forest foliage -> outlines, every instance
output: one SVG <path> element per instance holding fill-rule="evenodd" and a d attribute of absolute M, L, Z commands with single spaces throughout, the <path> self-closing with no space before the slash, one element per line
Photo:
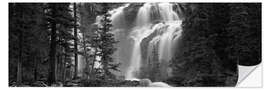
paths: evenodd
<path fill-rule="evenodd" d="M 77 79 L 78 69 L 78 54 L 85 56 L 89 66 L 85 71 L 89 71 L 91 68 L 91 72 L 84 72 L 84 78 L 95 76 L 95 79 L 103 80 L 106 76 L 106 80 L 115 76 L 109 71 L 114 70 L 118 70 L 117 68 L 119 64 L 114 62 L 111 55 L 115 50 L 114 43 L 117 43 L 110 32 L 112 26 L 109 18 L 110 16 L 107 12 L 113 7 L 106 4 L 108 3 L 89 4 L 63 3 L 42 3 L 38 4 L 34 3 L 10 3 L 9 6 L 9 68 L 9 86 L 18 86 L 29 85 L 33 86 L 38 85 L 44 86 L 48 85 L 50 86 L 61 85 L 59 86 L 68 85 L 66 86 L 73 85 L 78 86 L 79 77 Z M 92 25 L 98 15 L 102 15 L 103 19 L 101 21 L 102 24 L 97 26 L 95 29 Z M 94 63 L 100 63 L 103 68 L 94 68 Z M 102 59 L 98 60 L 92 57 L 99 57 Z M 83 46 L 78 48 L 77 44 Z M 77 32 L 81 33 L 80 36 Z M 94 33 L 90 31 L 95 31 Z M 93 30 L 86 30 L 91 29 Z"/>
<path fill-rule="evenodd" d="M 237 65 L 258 65 L 261 61 L 261 4 L 259 3 L 203 3 L 205 4 L 199 3 L 198 4 L 194 3 L 195 4 L 182 4 L 182 8 L 185 14 L 185 18 L 182 26 L 184 30 L 182 34 L 182 38 L 179 42 L 178 50 L 173 60 L 171 65 L 173 69 L 174 77 L 167 80 L 168 83 L 172 83 L 178 86 L 235 86 L 237 81 L 238 75 L 238 70 Z"/>
<path fill-rule="evenodd" d="M 118 66 L 122 64 L 116 62 L 112 56 L 116 49 L 114 45 L 118 42 L 114 38 L 114 34 L 111 33 L 112 25 L 108 11 L 119 6 L 123 3 L 9 3 L 9 86 L 100 86 L 138 86 L 140 82 L 136 81 L 119 80 L 112 72 L 115 71 L 119 72 Z M 184 20 L 182 25 L 183 29 L 182 36 L 178 43 L 177 49 L 170 65 L 173 71 L 172 73 L 173 77 L 168 78 L 165 82 L 173 86 L 235 86 L 237 81 L 238 72 L 237 65 L 255 65 L 261 63 L 261 3 L 178 3 L 183 13 Z M 77 71 L 78 65 L 75 58 L 79 59 L 78 55 L 83 56 L 82 60 L 86 66 L 81 71 Z M 153 79 L 159 79 L 158 75 L 154 76 L 158 71 L 150 73 L 154 75 Z M 100 17 L 100 23 L 95 25 L 96 17 Z M 82 75 L 78 75 L 78 72 L 82 72 Z M 128 15 L 127 18 L 132 17 L 132 15 Z M 153 69 L 158 69 L 158 65 Z M 99 63 L 98 67 L 94 66 Z"/>

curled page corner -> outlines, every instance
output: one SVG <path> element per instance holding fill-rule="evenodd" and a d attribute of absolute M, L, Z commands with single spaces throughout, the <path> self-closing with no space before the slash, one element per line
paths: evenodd
<path fill-rule="evenodd" d="M 260 64 L 252 66 L 246 66 L 238 65 L 238 79 L 236 87 L 261 87 L 262 85 L 261 69 L 262 65 Z"/>

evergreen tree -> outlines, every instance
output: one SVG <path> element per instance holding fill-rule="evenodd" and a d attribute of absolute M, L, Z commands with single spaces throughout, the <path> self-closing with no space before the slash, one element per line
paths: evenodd
<path fill-rule="evenodd" d="M 22 80 L 25 81 L 37 80 L 38 76 L 39 63 L 40 59 L 44 59 L 43 55 L 47 55 L 47 47 L 45 47 L 49 44 L 47 43 L 48 39 L 47 34 L 48 34 L 43 25 L 44 23 L 44 19 L 43 21 L 44 15 L 44 4 L 34 4 L 30 3 L 26 4 L 20 3 L 10 3 L 9 6 L 9 11 L 10 9 L 9 16 L 9 22 L 10 20 L 9 27 L 9 50 L 10 48 L 9 55 L 10 60 L 9 58 L 10 73 L 13 73 L 14 64 L 14 60 L 18 59 L 17 66 L 17 83 L 20 84 L 22 83 Z M 14 75 L 10 75 L 10 80 L 12 80 Z"/>
<path fill-rule="evenodd" d="M 74 40 L 74 36 L 72 34 L 72 29 L 74 25 L 73 20 L 74 22 L 74 20 L 70 12 L 71 12 L 70 7 L 69 9 L 70 4 L 68 3 L 49 3 L 47 9 L 48 10 L 47 15 L 47 19 L 49 23 L 48 27 L 51 32 L 50 55 L 50 69 L 48 81 L 49 85 L 50 85 L 55 82 L 56 82 L 57 77 L 56 79 L 57 73 L 56 74 L 57 67 L 56 69 L 58 62 L 57 64 L 56 54 L 60 52 L 62 50 L 57 50 L 57 46 L 58 48 L 60 44 L 59 44 L 61 41 L 61 46 L 65 48 L 66 55 L 68 52 L 72 52 L 72 50 L 69 50 L 72 44 L 70 43 L 72 39 L 73 40 Z M 70 67 L 70 66 L 72 62 L 69 62 L 68 66 L 65 67 Z M 66 57 L 64 60 L 71 57 Z"/>
<path fill-rule="evenodd" d="M 78 44 L 77 33 L 77 7 L 76 3 L 73 3 L 73 7 L 74 17 L 74 53 L 75 57 L 74 55 L 75 61 L 75 67 L 74 78 L 77 78 L 78 70 L 78 52 L 77 54 L 78 50 L 78 47 L 77 42 Z"/>
<path fill-rule="evenodd" d="M 99 7 L 96 3 L 80 3 L 78 6 L 79 18 L 80 26 L 79 28 L 81 32 L 80 32 L 82 35 L 82 37 L 80 37 L 80 42 L 79 44 L 81 48 L 80 47 L 79 53 L 83 56 L 84 60 L 83 62 L 85 62 L 84 68 L 83 72 L 84 78 L 89 79 L 91 77 L 90 74 L 93 74 L 93 68 L 95 60 L 94 61 L 93 54 L 93 46 L 92 48 L 93 43 L 92 39 L 94 30 L 98 29 L 97 28 L 96 24 L 95 26 L 94 24 L 96 20 L 96 18 L 99 12 L 100 12 Z"/>
<path fill-rule="evenodd" d="M 261 36 L 260 19 L 260 4 L 239 4 L 217 3 L 213 4 L 209 3 L 205 4 L 200 3 L 198 4 L 183 5 L 182 8 L 185 12 L 185 19 L 183 22 L 183 35 L 178 47 L 179 51 L 177 51 L 175 56 L 172 61 L 172 65 L 174 78 L 169 79 L 173 82 L 179 85 L 190 86 L 232 86 L 236 85 L 237 79 L 237 67 L 238 63 L 242 65 L 252 65 L 260 63 L 261 48 L 260 50 L 261 45 L 260 40 Z M 251 60 L 248 58 L 254 58 Z"/>
<path fill-rule="evenodd" d="M 95 60 L 102 64 L 101 70 L 100 76 L 101 74 L 102 78 L 106 80 L 110 78 L 113 78 L 114 76 L 110 70 L 114 70 L 119 71 L 118 68 L 118 66 L 121 64 L 117 63 L 115 64 L 113 59 L 112 56 L 112 55 L 116 49 L 114 46 L 117 42 L 114 38 L 114 33 L 113 35 L 111 31 L 112 26 L 110 18 L 110 14 L 108 12 L 109 8 L 107 3 L 104 3 L 102 13 L 103 13 L 102 18 L 100 22 L 99 28 L 95 31 L 95 36 L 93 39 L 94 42 L 96 47 L 95 51 L 96 55 L 95 59 L 100 58 L 100 60 Z"/>

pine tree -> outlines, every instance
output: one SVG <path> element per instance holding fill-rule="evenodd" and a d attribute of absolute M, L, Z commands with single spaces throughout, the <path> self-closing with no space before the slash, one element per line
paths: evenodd
<path fill-rule="evenodd" d="M 38 76 L 37 72 L 39 63 L 38 64 L 37 60 L 44 58 L 41 56 L 47 53 L 46 46 L 49 43 L 45 43 L 48 41 L 47 37 L 47 32 L 43 26 L 42 25 L 44 20 L 43 19 L 43 11 L 44 5 L 42 4 L 34 4 L 30 3 L 26 4 L 20 3 L 12 3 L 10 4 L 9 5 L 10 9 L 10 13 L 9 20 L 10 21 L 9 25 L 9 50 L 10 48 L 9 61 L 11 70 L 10 73 L 13 73 L 13 64 L 11 64 L 16 57 L 18 57 L 17 68 L 17 83 L 20 84 L 24 81 L 36 80 Z M 26 73 L 21 73 L 24 72 Z"/>
<path fill-rule="evenodd" d="M 75 57 L 74 55 L 75 61 L 75 65 L 74 78 L 77 78 L 78 70 L 78 52 L 77 54 L 78 50 L 78 47 L 77 42 L 78 44 L 77 31 L 77 7 L 76 3 L 73 3 L 73 7 L 74 17 L 74 38 L 75 36 L 74 41 L 74 53 Z"/>
<path fill-rule="evenodd" d="M 55 74 L 55 64 L 56 58 L 55 60 L 56 55 L 55 57 L 56 53 L 56 20 L 53 18 L 56 18 L 56 13 L 57 9 L 55 4 L 49 4 L 49 6 L 51 9 L 51 17 L 52 19 L 50 23 L 51 23 L 51 35 L 50 50 L 50 56 L 49 54 L 50 58 L 49 62 L 50 64 L 49 75 L 48 79 L 49 85 L 50 85 L 56 81 Z"/>
<path fill-rule="evenodd" d="M 99 28 L 96 30 L 95 34 L 96 34 L 94 38 L 93 39 L 96 47 L 95 52 L 96 52 L 95 56 L 96 55 L 95 59 L 98 58 L 100 58 L 100 60 L 95 60 L 102 64 L 101 73 L 102 79 L 108 80 L 109 78 L 113 78 L 114 76 L 110 70 L 114 70 L 119 71 L 118 69 L 119 63 L 115 64 L 113 59 L 112 56 L 112 55 L 116 49 L 114 46 L 117 42 L 114 38 L 114 33 L 113 35 L 111 31 L 112 26 L 110 18 L 110 14 L 108 12 L 109 8 L 107 3 L 104 3 L 102 13 L 103 13 L 102 18 L 100 22 Z"/>
<path fill-rule="evenodd" d="M 49 3 L 47 9 L 47 20 L 49 23 L 48 27 L 51 32 L 50 54 L 50 58 L 49 62 L 50 62 L 49 76 L 48 80 L 49 84 L 50 85 L 56 81 L 57 79 L 57 74 L 58 74 L 56 70 L 58 70 L 57 65 L 59 64 L 56 62 L 60 62 L 62 60 L 56 58 L 56 55 L 62 52 L 59 47 L 63 47 L 65 52 L 64 55 L 65 59 L 64 64 L 68 63 L 70 63 L 63 68 L 67 68 L 73 66 L 71 61 L 67 61 L 65 60 L 70 60 L 71 56 L 68 54 L 72 52 L 71 47 L 72 46 L 71 41 L 74 40 L 74 36 L 72 34 L 72 29 L 74 25 L 73 20 L 74 22 L 74 18 L 72 17 L 70 7 L 69 9 L 70 4 L 68 3 Z"/>
<path fill-rule="evenodd" d="M 79 53 L 84 57 L 84 61 L 82 62 L 85 62 L 83 73 L 84 76 L 83 77 L 87 79 L 89 79 L 90 75 L 93 75 L 94 73 L 93 67 L 95 62 L 93 52 L 94 50 L 93 46 L 93 42 L 92 38 L 94 37 L 93 35 L 94 30 L 98 29 L 96 25 L 94 25 L 97 16 L 100 11 L 97 9 L 99 8 L 97 4 L 93 3 L 81 3 L 78 5 L 79 19 L 80 25 L 79 30 L 80 28 L 80 32 L 82 35 L 82 37 L 80 37 L 80 42 L 79 44 L 81 48 L 80 47 Z"/>
<path fill-rule="evenodd" d="M 216 27 L 212 26 L 211 23 L 217 19 L 211 19 L 213 18 L 215 14 L 219 14 L 212 10 L 215 8 L 213 4 L 194 4 L 190 7 L 196 7 L 191 13 L 187 13 L 186 19 L 184 20 L 183 25 L 183 29 L 184 29 L 182 38 L 181 43 L 178 47 L 180 49 L 177 53 L 176 57 L 172 59 L 172 65 L 174 77 L 180 80 L 181 84 L 180 84 L 178 80 L 179 85 L 190 86 L 196 86 L 213 85 L 214 80 L 210 78 L 215 78 L 216 74 L 220 69 L 219 65 L 220 65 L 219 59 L 216 54 L 212 46 L 212 37 L 215 36 L 215 31 L 217 31 L 221 29 L 216 30 Z M 211 81 L 206 81 L 208 80 L 213 80 Z"/>

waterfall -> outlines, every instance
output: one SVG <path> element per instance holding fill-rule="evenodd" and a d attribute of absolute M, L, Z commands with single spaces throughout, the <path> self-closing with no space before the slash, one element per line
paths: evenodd
<path fill-rule="evenodd" d="M 147 60 L 151 63 L 153 61 L 160 63 L 160 73 L 162 78 L 167 78 L 170 72 L 169 62 L 172 58 L 174 54 L 174 47 L 177 43 L 177 41 L 181 36 L 181 32 L 182 30 L 181 25 L 182 21 L 181 20 L 173 8 L 174 4 L 170 3 L 146 3 L 138 9 L 137 15 L 134 20 L 134 23 L 130 29 L 124 28 L 123 25 L 133 22 L 125 19 L 125 14 L 124 9 L 130 5 L 126 5 L 116 9 L 114 13 L 112 13 L 113 28 L 115 32 L 116 36 L 120 42 L 123 41 L 120 45 L 119 49 L 122 49 L 117 53 L 123 53 L 123 49 L 128 49 L 130 53 L 129 63 L 124 63 L 127 67 L 126 66 L 125 77 L 126 79 L 131 80 L 138 79 L 141 75 L 143 70 L 141 69 L 144 65 L 147 69 L 152 67 L 145 65 Z M 126 35 L 121 35 L 124 30 L 129 30 L 129 33 Z M 142 43 L 147 43 L 147 47 L 142 47 Z M 147 58 L 142 58 L 145 54 Z M 124 44 L 126 43 L 133 43 L 131 44 Z M 146 50 L 146 53 L 142 52 Z M 158 55 L 154 55 L 155 52 Z"/>

